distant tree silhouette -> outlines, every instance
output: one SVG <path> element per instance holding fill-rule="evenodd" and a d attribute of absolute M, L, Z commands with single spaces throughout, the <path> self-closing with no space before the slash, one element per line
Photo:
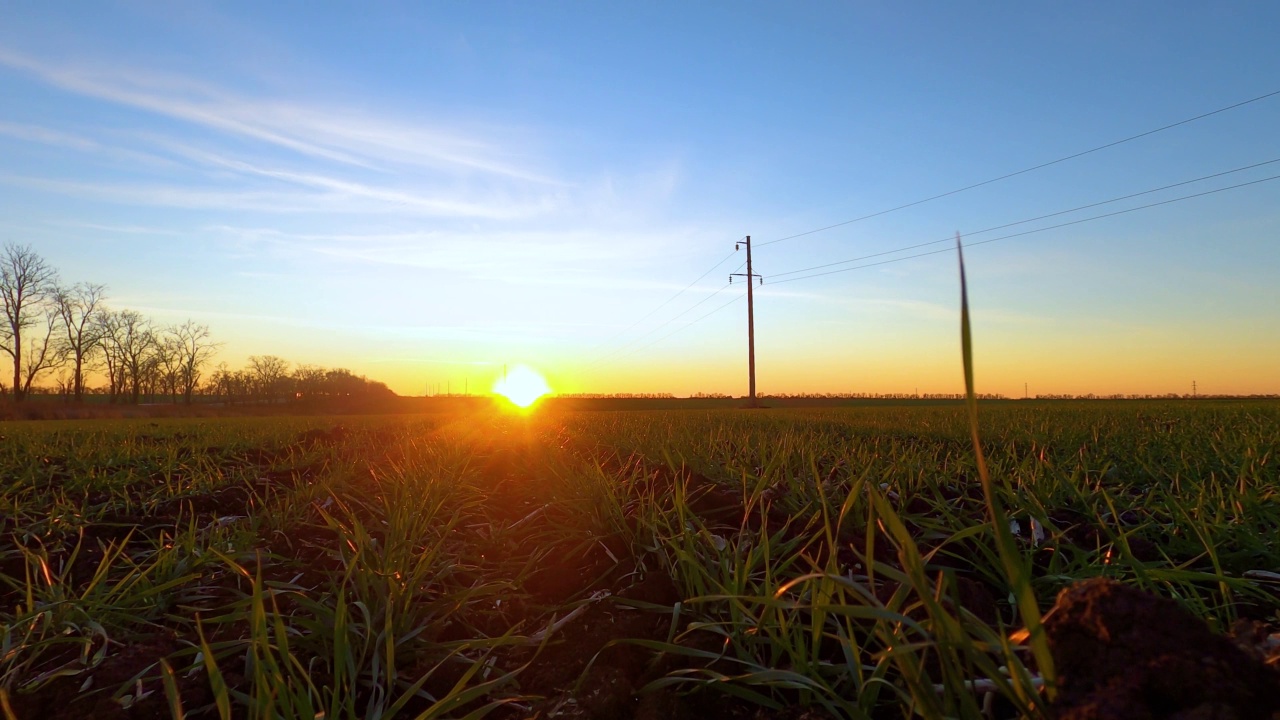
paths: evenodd
<path fill-rule="evenodd" d="M 79 283 L 70 287 L 60 287 L 56 290 L 54 298 L 62 326 L 63 338 L 60 342 L 64 354 L 72 365 L 69 390 L 76 402 L 81 402 L 84 391 L 84 370 L 93 353 L 100 348 L 102 342 L 101 329 L 96 321 L 98 316 L 107 310 L 103 302 L 105 295 L 105 286 L 85 283 Z"/>
<path fill-rule="evenodd" d="M 256 394 L 262 402 L 270 402 L 284 399 L 289 390 L 288 361 L 273 355 L 255 355 L 249 357 L 250 370 L 253 375 L 256 387 Z"/>
<path fill-rule="evenodd" d="M 0 256 L 0 300 L 4 313 L 4 327 L 0 329 L 0 346 L 13 360 L 13 393 L 15 401 L 21 401 L 29 390 L 36 376 L 52 364 L 58 353 L 50 346 L 56 326 L 57 313 L 52 301 L 57 282 L 57 271 L 47 264 L 31 247 L 6 244 Z M 31 337 L 26 331 L 34 328 L 37 336 Z M 38 336 L 44 331 L 43 340 Z"/>
<path fill-rule="evenodd" d="M 212 341 L 209 328 L 189 320 L 183 324 L 171 327 L 166 338 L 166 345 L 173 357 L 177 369 L 176 382 L 186 404 L 192 404 L 194 393 L 200 381 L 203 368 L 212 358 L 220 344 Z"/>
<path fill-rule="evenodd" d="M 223 361 L 206 379 L 204 374 L 222 344 L 214 340 L 210 328 L 193 320 L 162 328 L 137 310 L 108 308 L 105 285 L 89 283 L 60 284 L 56 270 L 30 247 L 8 244 L 0 252 L 0 307 L 4 312 L 0 328 L 0 347 L 13 361 L 13 385 L 0 384 L 0 396 L 11 391 L 16 402 L 34 392 L 55 393 L 77 403 L 88 393 L 106 393 L 111 403 L 139 403 L 145 397 L 168 396 L 171 402 L 193 404 L 199 396 L 219 397 L 226 403 L 385 398 L 396 396 L 387 386 L 345 370 L 300 363 L 290 374 L 290 362 L 275 355 L 250 355 L 247 369 L 233 370 Z M 40 388 L 34 384 L 43 373 L 63 367 L 51 387 Z M 105 378 L 105 387 L 89 387 L 88 378 L 97 371 Z"/>
<path fill-rule="evenodd" d="M 127 392 L 131 403 L 137 404 L 140 400 L 144 385 L 148 384 L 158 364 L 157 342 L 150 321 L 137 311 L 126 309 L 104 313 L 100 319 L 104 350 L 108 356 L 108 364 L 114 377 L 111 382 L 113 399 L 121 399 Z"/>
<path fill-rule="evenodd" d="M 326 383 L 327 371 L 319 366 L 307 364 L 300 364 L 294 369 L 293 376 L 297 397 L 305 401 L 322 397 L 326 394 Z"/>

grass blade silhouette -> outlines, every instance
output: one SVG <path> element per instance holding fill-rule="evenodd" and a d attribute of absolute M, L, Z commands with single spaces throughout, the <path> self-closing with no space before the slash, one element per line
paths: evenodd
<path fill-rule="evenodd" d="M 973 365 L 971 329 L 967 296 L 967 286 L 961 238 L 957 232 L 956 241 L 960 274 L 962 351 L 968 416 L 976 464 L 985 500 L 990 513 L 1000 559 L 1014 596 L 1019 614 L 1028 634 L 1028 642 L 1043 680 L 1047 698 L 1051 703 L 1056 695 L 1055 672 L 1035 595 L 1031 585 L 1031 574 L 1021 555 L 1011 531 L 1008 518 L 994 491 L 980 442 Z"/>

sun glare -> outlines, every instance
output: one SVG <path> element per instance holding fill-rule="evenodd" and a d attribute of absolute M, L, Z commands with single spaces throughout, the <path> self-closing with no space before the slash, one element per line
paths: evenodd
<path fill-rule="evenodd" d="M 515 405 L 521 408 L 527 408 L 534 404 L 541 397 L 551 392 L 550 388 L 543 377 L 534 370 L 524 365 L 519 365 L 514 368 L 496 383 L 494 387 L 494 393 L 503 396 Z"/>

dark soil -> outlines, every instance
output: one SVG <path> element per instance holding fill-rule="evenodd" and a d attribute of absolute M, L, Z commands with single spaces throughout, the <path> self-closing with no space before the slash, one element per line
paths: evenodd
<path fill-rule="evenodd" d="M 1212 630 L 1174 602 L 1107 579 L 1098 578 L 1078 583 L 1064 590 L 1044 622 L 1062 692 L 1054 707 L 1059 720 L 1139 720 L 1147 718 L 1268 720 L 1280 711 L 1280 672 Z"/>
<path fill-rule="evenodd" d="M 105 719 L 158 720 L 170 718 L 171 713 L 158 673 L 158 660 L 168 657 L 182 647 L 174 634 L 162 632 L 138 637 L 109 650 L 100 664 L 77 674 L 56 679 L 36 693 L 28 694 L 19 693 L 11 694 L 10 699 L 15 716 L 20 719 L 79 720 L 84 718 Z M 177 678 L 180 693 L 189 707 L 212 702 L 212 697 L 203 678 L 189 679 L 179 674 Z M 129 691 L 122 693 L 137 698 L 127 707 L 113 696 L 127 686 Z"/>

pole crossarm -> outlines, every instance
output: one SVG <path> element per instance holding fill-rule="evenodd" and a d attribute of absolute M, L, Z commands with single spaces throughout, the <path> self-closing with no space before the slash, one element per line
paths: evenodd
<path fill-rule="evenodd" d="M 759 284 L 763 285 L 763 276 L 757 273 L 751 272 L 750 263 L 751 263 L 750 256 L 750 236 L 746 236 L 744 240 L 741 240 L 735 243 L 735 251 L 740 250 L 742 245 L 746 245 L 748 249 L 748 272 L 744 273 L 729 273 L 729 282 L 732 283 L 734 277 L 751 277 L 759 279 Z"/>

